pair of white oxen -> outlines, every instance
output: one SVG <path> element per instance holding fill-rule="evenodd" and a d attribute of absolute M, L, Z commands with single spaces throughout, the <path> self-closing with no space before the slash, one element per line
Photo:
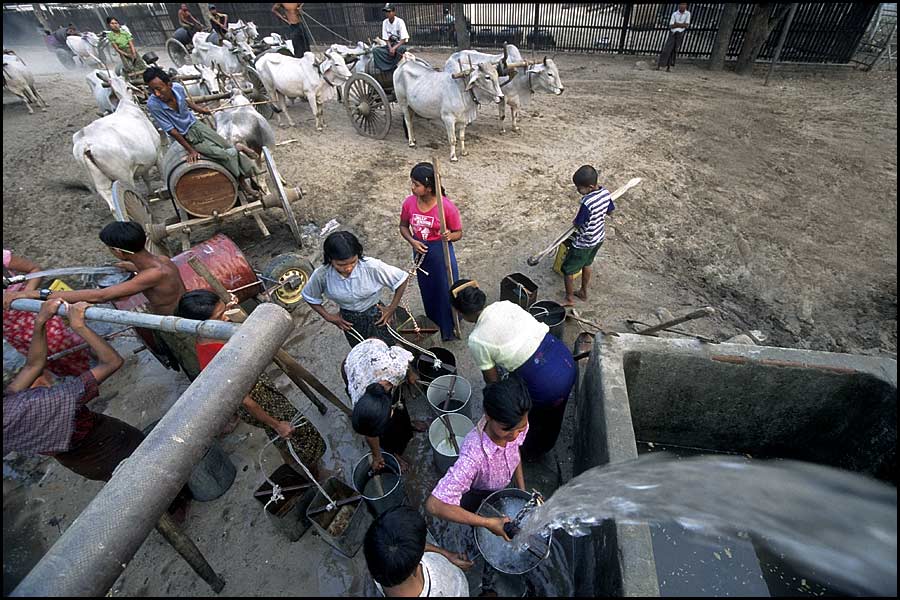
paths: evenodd
<path fill-rule="evenodd" d="M 554 60 L 545 57 L 541 63 L 528 64 L 514 45 L 506 44 L 503 54 L 487 54 L 470 50 L 454 53 L 446 62 L 443 71 L 437 70 L 408 51 L 393 74 L 394 91 L 405 120 L 410 148 L 416 145 L 412 121 L 413 113 L 429 119 L 440 119 L 445 125 L 450 146 L 450 161 L 456 161 L 457 127 L 461 154 L 465 155 L 465 128 L 476 118 L 479 103 L 494 103 L 499 105 L 501 132 L 505 131 L 506 104 L 510 106 L 513 130 L 518 131 L 518 112 L 536 90 L 561 95 L 564 89 Z M 271 100 L 280 106 L 279 125 L 284 112 L 291 127 L 293 122 L 285 106 L 285 98 L 306 97 L 316 118 L 316 130 L 324 129 L 323 102 L 334 96 L 333 89 L 342 85 L 352 76 L 345 59 L 355 56 L 354 72 L 365 72 L 371 49 L 361 42 L 355 47 L 332 44 L 321 61 L 309 52 L 299 59 L 276 53 L 264 54 L 256 60 L 255 66 Z M 505 61 L 507 65 L 519 65 L 501 77 L 497 69 Z"/>
<path fill-rule="evenodd" d="M 112 185 L 117 179 L 134 188 L 136 178 L 141 178 L 150 191 L 149 174 L 152 168 L 161 164 L 162 146 L 159 133 L 144 111 L 134 100 L 132 86 L 121 77 L 97 70 L 88 76 L 88 84 L 98 83 L 94 91 L 107 94 L 106 98 L 95 97 L 101 110 L 109 113 L 86 126 L 73 136 L 73 155 L 85 170 L 93 188 L 113 210 Z M 215 116 L 216 131 L 225 139 L 256 159 L 263 146 L 274 146 L 275 138 L 271 126 L 252 106 L 239 87 L 234 87 L 228 110 L 218 111 Z M 187 86 L 190 93 L 200 95 L 219 92 L 219 84 L 212 67 L 222 63 L 210 61 L 209 65 L 200 62 L 195 66 L 187 65 L 179 69 L 179 73 L 185 75 L 201 74 L 200 80 Z M 237 44 L 248 49 L 252 37 L 240 37 L 244 34 L 256 35 L 254 28 L 240 28 L 234 37 Z M 209 50 L 202 36 L 194 47 L 200 51 Z M 226 40 L 221 47 L 231 56 L 231 43 Z M 221 61 L 215 49 L 208 54 Z M 101 85 L 108 80 L 108 88 Z"/>

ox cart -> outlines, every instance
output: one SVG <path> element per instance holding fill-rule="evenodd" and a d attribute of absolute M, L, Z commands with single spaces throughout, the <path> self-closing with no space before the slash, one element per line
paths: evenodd
<path fill-rule="evenodd" d="M 113 212 L 116 219 L 122 221 L 135 221 L 143 226 L 147 234 L 147 249 L 153 253 L 169 255 L 165 244 L 170 237 L 180 239 L 182 252 L 190 248 L 190 233 L 197 227 L 243 216 L 252 217 L 263 236 L 268 237 L 270 233 L 259 213 L 267 209 L 282 209 L 296 245 L 302 248 L 301 233 L 291 203 L 303 198 L 300 187 L 287 187 L 283 181 L 268 147 L 262 147 L 262 159 L 265 163 L 268 182 L 262 181 L 255 182 L 264 191 L 256 198 L 249 196 L 230 173 L 219 164 L 203 158 L 192 163 L 187 161 L 187 154 L 180 144 L 172 143 L 165 154 L 160 170 L 165 187 L 157 192 L 157 197 L 147 199 L 135 189 L 120 181 L 115 181 L 112 186 Z M 175 215 L 160 223 L 154 219 L 151 204 L 166 200 L 171 200 Z"/>
<path fill-rule="evenodd" d="M 344 103 L 352 123 L 358 134 L 377 139 L 383 139 L 391 128 L 391 103 L 396 101 L 393 87 L 393 74 L 395 69 L 383 70 L 377 68 L 373 56 L 374 46 L 365 46 L 365 54 L 354 54 L 344 57 L 348 67 L 354 72 L 344 86 L 343 93 Z"/>

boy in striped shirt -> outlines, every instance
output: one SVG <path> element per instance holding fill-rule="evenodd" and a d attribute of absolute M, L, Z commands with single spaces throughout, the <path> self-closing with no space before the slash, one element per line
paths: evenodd
<path fill-rule="evenodd" d="M 564 275 L 566 297 L 562 306 L 574 306 L 575 296 L 584 301 L 588 299 L 587 291 L 592 272 L 591 265 L 605 238 L 605 220 L 607 214 L 616 210 L 610 193 L 605 187 L 598 185 L 598 174 L 595 168 L 589 165 L 583 165 L 573 174 L 573 182 L 578 192 L 583 196 L 580 201 L 580 208 L 573 222 L 578 228 L 568 250 L 561 269 Z M 581 290 L 574 292 L 574 277 L 580 270 L 582 274 Z"/>

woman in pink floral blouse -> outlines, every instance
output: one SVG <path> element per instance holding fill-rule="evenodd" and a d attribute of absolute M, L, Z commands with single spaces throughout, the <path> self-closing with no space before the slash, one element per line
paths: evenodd
<path fill-rule="evenodd" d="M 483 500 L 493 492 L 506 488 L 513 479 L 517 488 L 526 489 L 519 450 L 528 432 L 528 416 L 532 403 L 524 382 L 516 374 L 510 374 L 506 379 L 488 385 L 484 391 L 484 416 L 462 442 L 458 459 L 439 482 L 426 502 L 426 510 L 436 517 L 461 524 L 485 528 L 509 541 L 509 537 L 503 532 L 503 525 L 510 519 L 497 517 L 489 518 L 475 514 Z"/>

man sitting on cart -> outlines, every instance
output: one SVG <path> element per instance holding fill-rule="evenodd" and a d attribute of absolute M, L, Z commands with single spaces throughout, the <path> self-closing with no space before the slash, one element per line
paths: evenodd
<path fill-rule="evenodd" d="M 397 65 L 402 54 L 406 52 L 406 45 L 409 40 L 409 36 L 404 20 L 396 16 L 395 4 L 387 3 L 382 9 L 386 16 L 382 24 L 382 37 L 388 45 L 374 48 L 373 55 L 376 69 L 383 71 L 392 71 Z"/>
<path fill-rule="evenodd" d="M 228 25 L 228 15 L 224 13 L 219 12 L 215 5 L 211 4 L 208 6 L 210 19 L 210 24 L 212 31 L 207 41 L 217 45 L 222 45 L 221 41 L 229 38 Z"/>
<path fill-rule="evenodd" d="M 169 75 L 162 69 L 154 66 L 147 69 L 143 75 L 144 82 L 148 84 L 152 93 L 147 103 L 148 111 L 159 129 L 165 132 L 186 150 L 188 163 L 197 161 L 201 155 L 224 166 L 238 181 L 245 192 L 254 199 L 260 196 L 259 190 L 252 178 L 256 173 L 252 161 L 240 153 L 210 127 L 197 119 L 192 110 L 205 115 L 213 114 L 210 110 L 196 104 L 188 99 L 186 91 L 181 83 L 172 83 Z"/>
<path fill-rule="evenodd" d="M 196 33 L 205 29 L 202 23 L 194 17 L 188 8 L 187 4 L 181 4 L 178 13 L 179 26 L 187 30 L 191 36 Z"/>

